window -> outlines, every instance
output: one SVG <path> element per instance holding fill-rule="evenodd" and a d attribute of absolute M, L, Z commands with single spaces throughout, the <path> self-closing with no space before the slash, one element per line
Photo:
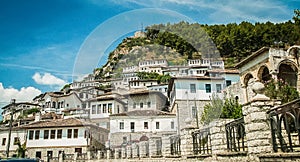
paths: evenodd
<path fill-rule="evenodd" d="M 226 85 L 227 87 L 231 85 L 232 84 L 231 80 L 226 80 Z"/>
<path fill-rule="evenodd" d="M 51 130 L 50 139 L 55 139 L 56 130 Z"/>
<path fill-rule="evenodd" d="M 118 104 L 117 107 L 117 113 L 120 113 L 120 109 Z"/>
<path fill-rule="evenodd" d="M 104 104 L 103 105 L 103 111 L 101 112 L 106 113 L 107 113 L 107 109 L 106 106 L 108 105 Z"/>
<path fill-rule="evenodd" d="M 120 130 L 124 129 L 124 122 L 120 122 L 119 124 L 119 128 Z"/>
<path fill-rule="evenodd" d="M 53 154 L 53 151 L 47 151 L 47 156 L 50 158 L 52 158 Z"/>
<path fill-rule="evenodd" d="M 108 106 L 108 113 L 112 114 L 112 103 L 109 103 Z"/>
<path fill-rule="evenodd" d="M 72 129 L 68 129 L 67 132 L 67 138 L 72 138 Z"/>
<path fill-rule="evenodd" d="M 174 121 L 172 121 L 171 124 L 171 129 L 174 129 L 175 125 L 174 126 Z"/>
<path fill-rule="evenodd" d="M 33 140 L 34 131 L 32 130 L 30 130 L 29 133 L 29 140 Z"/>
<path fill-rule="evenodd" d="M 44 139 L 48 139 L 49 137 L 49 130 L 44 130 Z"/>
<path fill-rule="evenodd" d="M 205 84 L 206 93 L 211 93 L 211 84 Z"/>
<path fill-rule="evenodd" d="M 37 151 L 36 154 L 36 156 L 34 157 L 41 159 L 41 151 Z"/>
<path fill-rule="evenodd" d="M 160 126 L 159 122 L 156 122 L 156 129 L 159 129 L 159 124 Z"/>
<path fill-rule="evenodd" d="M 82 148 L 75 148 L 75 152 L 79 153 L 77 154 L 82 154 Z"/>
<path fill-rule="evenodd" d="M 192 109 L 192 118 L 196 118 L 197 116 L 197 108 L 193 106 Z"/>
<path fill-rule="evenodd" d="M 140 103 L 140 108 L 143 108 L 143 103 Z"/>
<path fill-rule="evenodd" d="M 196 85 L 194 84 L 190 84 L 190 92 L 192 93 L 196 93 Z"/>
<path fill-rule="evenodd" d="M 151 106 L 151 102 L 147 102 L 147 107 L 150 108 Z"/>
<path fill-rule="evenodd" d="M 135 127 L 135 123 L 133 122 L 131 122 L 130 125 L 131 132 L 134 132 Z"/>
<path fill-rule="evenodd" d="M 73 137 L 76 138 L 78 138 L 78 129 L 74 129 L 74 133 Z"/>
<path fill-rule="evenodd" d="M 97 114 L 101 114 L 101 104 L 98 104 L 97 110 Z"/>
<path fill-rule="evenodd" d="M 123 137 L 123 143 L 127 143 L 127 137 Z"/>
<path fill-rule="evenodd" d="M 39 139 L 40 131 L 41 130 L 36 130 L 35 133 L 35 139 Z"/>
<path fill-rule="evenodd" d="M 2 145 L 4 146 L 6 143 L 6 138 L 2 138 Z"/>
<path fill-rule="evenodd" d="M 216 84 L 216 89 L 217 93 L 221 93 L 221 88 L 222 90 L 221 84 Z"/>
<path fill-rule="evenodd" d="M 62 129 L 58 129 L 60 130 L 57 130 L 57 139 L 61 139 L 62 137 Z"/>
<path fill-rule="evenodd" d="M 148 129 L 148 122 L 144 122 L 144 129 Z"/>
<path fill-rule="evenodd" d="M 13 144 L 16 145 L 19 143 L 20 143 L 19 137 L 14 137 L 14 141 Z"/>
<path fill-rule="evenodd" d="M 136 108 L 136 103 L 133 103 L 133 108 Z"/>
<path fill-rule="evenodd" d="M 92 105 L 92 114 L 96 114 L 96 105 Z"/>

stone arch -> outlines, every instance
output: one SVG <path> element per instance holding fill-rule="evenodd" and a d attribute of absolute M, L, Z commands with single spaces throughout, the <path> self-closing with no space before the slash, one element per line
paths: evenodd
<path fill-rule="evenodd" d="M 293 62 L 289 60 L 285 60 L 281 62 L 278 67 L 278 72 L 279 72 L 277 77 L 282 80 L 288 83 L 289 85 L 297 87 L 298 73 L 298 69 L 294 62 Z"/>
<path fill-rule="evenodd" d="M 291 47 L 287 50 L 287 51 L 290 56 L 295 56 L 293 57 L 299 58 L 300 50 L 300 46 L 296 45 L 295 45 Z"/>
<path fill-rule="evenodd" d="M 264 65 L 259 68 L 257 76 L 260 82 L 264 83 L 271 79 L 272 78 L 268 67 Z"/>
<path fill-rule="evenodd" d="M 243 84 L 247 87 L 250 79 L 253 78 L 254 78 L 252 74 L 250 73 L 249 73 L 245 75 L 243 82 Z"/>

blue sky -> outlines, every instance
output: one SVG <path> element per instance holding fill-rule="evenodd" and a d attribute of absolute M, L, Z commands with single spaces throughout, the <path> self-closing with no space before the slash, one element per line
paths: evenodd
<path fill-rule="evenodd" d="M 166 0 L 162 1 L 158 0 L 150 0 L 146 1 L 142 0 L 0 0 L 0 7 L 0 104 L 9 102 L 10 98 L 15 98 L 19 101 L 30 101 L 32 97 L 46 91 L 58 90 L 63 84 L 72 82 L 74 74 L 74 70 L 79 62 L 83 66 L 86 57 L 80 55 L 85 49 L 85 43 L 89 42 L 93 37 L 97 37 L 94 45 L 102 49 L 98 51 L 109 51 L 108 47 L 115 43 L 112 43 L 132 31 L 134 27 L 125 25 L 121 20 L 131 19 L 138 31 L 141 27 L 141 23 L 148 24 L 152 22 L 159 22 L 163 23 L 169 20 L 160 16 L 152 16 L 156 14 L 155 10 L 151 10 L 153 14 L 144 12 L 149 8 L 166 11 L 166 14 L 176 15 L 176 14 L 185 16 L 201 24 L 224 24 L 243 21 L 256 22 L 280 22 L 291 20 L 294 9 L 300 8 L 300 0 L 238 0 Z M 122 35 L 108 38 L 110 41 L 106 42 L 106 36 L 113 31 L 118 31 Z M 94 60 L 101 62 L 106 57 L 99 53 Z M 142 22 L 138 19 L 133 19 L 133 17 L 141 17 L 145 20 L 145 15 L 148 19 Z"/>

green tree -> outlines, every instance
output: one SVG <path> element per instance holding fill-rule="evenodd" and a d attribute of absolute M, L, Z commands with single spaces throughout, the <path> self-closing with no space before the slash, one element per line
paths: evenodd
<path fill-rule="evenodd" d="M 17 142 L 18 148 L 16 149 L 17 155 L 17 157 L 21 158 L 25 158 L 25 154 L 27 150 L 26 146 L 26 142 L 25 141 L 22 145 L 20 142 L 21 141 Z"/>
<path fill-rule="evenodd" d="M 215 95 L 213 95 L 211 99 L 211 102 L 205 105 L 204 107 L 204 111 L 201 117 L 201 121 L 203 124 L 207 124 L 214 120 L 219 118 L 232 119 L 236 119 L 242 117 L 242 105 L 240 105 L 236 99 L 232 96 L 231 97 L 222 99 Z"/>
<path fill-rule="evenodd" d="M 219 118 L 222 111 L 223 104 L 223 100 L 218 97 L 214 93 L 211 98 L 211 102 L 209 103 L 204 106 L 204 111 L 201 117 L 201 122 L 205 124 L 207 124 L 214 120 Z"/>
<path fill-rule="evenodd" d="M 293 19 L 295 22 L 295 24 L 300 25 L 300 10 L 299 9 L 295 9 L 297 10 L 294 10 L 294 14 Z"/>
<path fill-rule="evenodd" d="M 265 95 L 271 98 L 272 99 L 277 99 L 281 100 L 282 103 L 287 103 L 294 100 L 299 98 L 299 93 L 295 87 L 291 86 L 286 82 L 280 79 L 277 82 L 273 79 L 271 79 L 271 80 L 265 83 Z"/>

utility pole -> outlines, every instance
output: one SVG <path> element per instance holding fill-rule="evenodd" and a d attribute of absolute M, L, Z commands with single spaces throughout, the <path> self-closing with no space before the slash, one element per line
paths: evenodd
<path fill-rule="evenodd" d="M 11 99 L 10 112 L 10 118 L 11 116 L 9 124 L 9 129 L 8 140 L 6 153 L 8 159 L 9 156 L 9 152 L 10 146 L 11 136 L 12 126 L 13 116 L 15 109 L 14 111 L 15 107 L 15 101 L 16 101 L 15 99 Z"/>

